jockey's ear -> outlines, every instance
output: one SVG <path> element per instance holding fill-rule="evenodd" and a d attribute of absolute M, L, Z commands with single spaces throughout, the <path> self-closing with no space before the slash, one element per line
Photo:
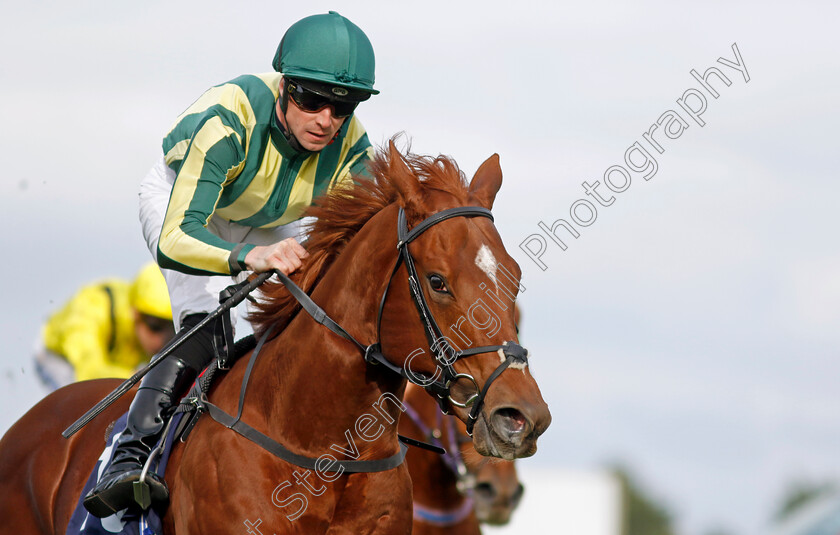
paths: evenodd
<path fill-rule="evenodd" d="M 393 184 L 398 190 L 403 201 L 403 205 L 407 212 L 416 212 L 420 206 L 422 201 L 421 186 L 418 179 L 408 166 L 399 150 L 396 147 L 393 140 L 389 140 L 389 175 Z"/>
<path fill-rule="evenodd" d="M 502 172 L 500 167 L 498 154 L 493 154 L 483 163 L 476 172 L 470 184 L 469 190 L 471 198 L 477 204 L 488 209 L 492 209 L 493 203 L 502 183 Z"/>

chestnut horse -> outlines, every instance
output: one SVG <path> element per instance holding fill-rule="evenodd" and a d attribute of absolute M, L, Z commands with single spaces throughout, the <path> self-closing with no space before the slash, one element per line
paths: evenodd
<path fill-rule="evenodd" d="M 527 352 L 515 344 L 513 306 L 495 310 L 491 327 L 475 306 L 494 291 L 500 307 L 517 292 L 520 269 L 507 252 L 489 214 L 503 177 L 495 154 L 482 164 L 468 186 L 453 160 L 400 154 L 392 142 L 369 165 L 375 179 L 359 181 L 347 189 L 335 190 L 307 213 L 316 217 L 307 246 L 312 252 L 292 279 L 355 339 L 381 349 L 362 356 L 358 344 L 329 331 L 301 309 L 281 283 L 266 283 L 259 311 L 252 320 L 257 334 L 278 333 L 267 339 L 252 370 L 240 419 L 290 450 L 317 463 L 312 471 L 285 461 L 205 415 L 200 418 L 186 441 L 174 448 L 165 472 L 171 498 L 163 519 L 165 533 L 182 535 L 216 533 L 281 533 L 374 534 L 410 533 L 412 525 L 411 482 L 405 465 L 375 472 L 341 473 L 335 464 L 348 460 L 380 460 L 400 455 L 397 426 L 407 375 L 422 380 L 463 421 L 474 425 L 474 443 L 478 453 L 511 459 L 535 454 L 537 439 L 549 425 L 551 416 L 527 365 Z M 103 448 L 107 427 L 129 405 L 128 395 L 68 440 L 59 434 L 87 408 L 116 386 L 114 381 L 102 380 L 71 385 L 50 395 L 21 418 L 0 441 L 0 534 L 63 534 L 82 487 Z M 208 400 L 227 413 L 237 414 L 241 385 L 250 361 L 242 358 L 209 391 Z M 430 324 L 451 325 L 472 342 L 507 341 L 503 348 L 481 346 L 445 354 L 438 347 L 428 352 Z M 470 409 L 464 401 L 472 384 L 482 390 Z M 451 379 L 443 391 L 437 378 L 443 368 Z M 513 286 L 497 275 L 497 268 L 517 279 Z M 378 365 L 368 364 L 365 357 L 379 356 Z"/>
<path fill-rule="evenodd" d="M 443 415 L 438 406 L 419 386 L 408 383 L 403 401 L 407 412 L 399 421 L 400 434 L 445 447 L 447 453 L 443 455 L 417 448 L 410 449 L 405 459 L 412 480 L 414 507 L 413 535 L 477 535 L 481 533 L 479 524 L 503 525 L 508 523 L 513 510 L 519 505 L 524 488 L 518 479 L 514 461 L 498 460 L 480 456 L 472 446 L 472 440 L 467 434 L 464 424 L 451 415 Z"/>

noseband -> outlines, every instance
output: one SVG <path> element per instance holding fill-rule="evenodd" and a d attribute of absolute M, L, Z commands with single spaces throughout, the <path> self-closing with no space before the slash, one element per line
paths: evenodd
<path fill-rule="evenodd" d="M 395 275 L 401 264 L 405 263 L 408 274 L 409 287 L 421 320 L 425 327 L 424 331 L 442 377 L 436 380 L 437 372 L 431 377 L 407 371 L 402 367 L 394 365 L 383 355 L 379 341 L 367 346 L 363 345 L 333 320 L 299 287 L 280 271 L 275 272 L 291 294 L 312 317 L 316 321 L 335 333 L 356 344 L 364 354 L 364 358 L 369 364 L 380 365 L 425 389 L 436 399 L 442 411 L 448 415 L 447 401 L 460 408 L 471 407 L 466 424 L 468 434 L 471 435 L 491 384 L 513 363 L 526 365 L 528 361 L 528 351 L 513 341 L 506 341 L 502 345 L 484 346 L 458 351 L 443 334 L 434 318 L 421 288 L 414 260 L 407 246 L 429 228 L 445 220 L 456 217 L 485 217 L 493 221 L 492 213 L 486 208 L 469 206 L 446 209 L 427 218 L 412 229 L 408 230 L 404 209 L 400 206 L 398 218 L 398 257 L 381 300 L 377 317 L 377 340 L 381 340 L 381 321 L 386 299 Z M 458 359 L 484 353 L 495 353 L 505 358 L 480 389 L 472 375 L 455 372 L 453 365 Z M 451 393 L 452 384 L 460 379 L 465 379 L 473 383 L 476 393 L 462 403 L 452 398 Z"/>

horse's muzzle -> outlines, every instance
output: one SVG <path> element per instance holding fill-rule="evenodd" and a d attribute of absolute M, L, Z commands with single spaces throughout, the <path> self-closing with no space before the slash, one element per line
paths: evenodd
<path fill-rule="evenodd" d="M 537 439 L 547 428 L 552 418 L 546 406 L 543 402 L 541 407 L 501 407 L 493 409 L 487 416 L 487 406 L 475 427 L 474 438 L 474 444 L 477 451 L 482 455 L 499 457 L 509 460 L 531 456 L 537 451 Z"/>

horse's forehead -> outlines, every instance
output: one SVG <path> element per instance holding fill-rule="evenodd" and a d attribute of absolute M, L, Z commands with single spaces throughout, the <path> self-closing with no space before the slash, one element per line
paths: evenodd
<path fill-rule="evenodd" d="M 500 263 L 506 269 L 512 268 L 509 264 L 513 262 L 506 249 L 492 221 L 483 217 L 467 217 L 465 218 L 455 218 L 451 221 L 461 220 L 465 226 L 448 226 L 445 222 L 440 225 L 438 231 L 455 253 L 451 260 L 458 262 L 468 263 L 477 267 L 479 271 L 488 277 L 497 286 L 498 271 Z"/>
<path fill-rule="evenodd" d="M 479 227 L 476 232 L 470 232 L 473 238 L 469 240 L 465 248 L 466 253 L 478 269 L 482 272 L 495 284 L 497 283 L 499 264 L 503 265 L 508 269 L 513 266 L 508 265 L 512 260 L 507 252 L 501 239 L 492 223 L 487 221 L 490 225 L 490 231 L 484 226 Z"/>

